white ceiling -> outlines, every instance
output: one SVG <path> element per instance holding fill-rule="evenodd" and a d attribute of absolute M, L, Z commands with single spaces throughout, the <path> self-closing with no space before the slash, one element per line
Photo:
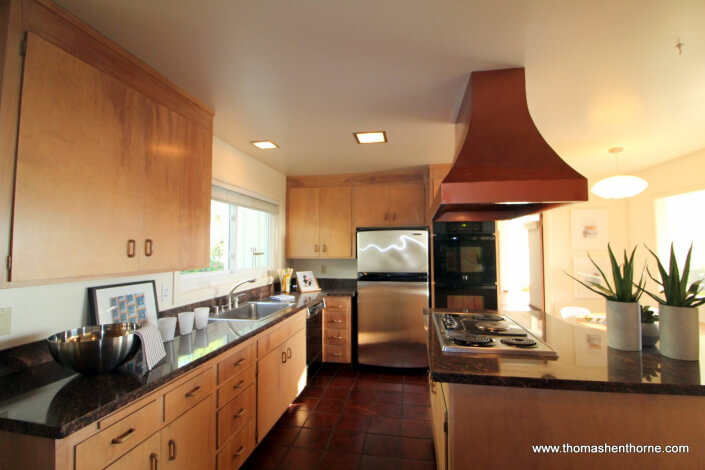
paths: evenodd
<path fill-rule="evenodd" d="M 614 170 L 608 147 L 624 146 L 620 167 L 631 171 L 705 148 L 705 0 L 420 0 L 148 0 L 61 0 L 57 2 L 215 109 L 215 135 L 266 164 L 289 175 L 372 171 L 452 161 L 453 157 L 453 123 L 470 71 L 521 66 L 526 68 L 528 102 L 534 121 L 548 143 L 569 163 L 589 177 Z M 389 144 L 356 145 L 352 131 L 387 130 Z M 272 139 L 282 148 L 263 152 L 249 145 L 249 141 Z M 681 56 L 674 46 L 679 39 L 684 43 Z"/>

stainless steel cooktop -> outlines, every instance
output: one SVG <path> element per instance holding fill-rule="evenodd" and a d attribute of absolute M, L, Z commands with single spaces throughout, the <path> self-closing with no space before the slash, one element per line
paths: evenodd
<path fill-rule="evenodd" d="M 558 355 L 552 348 L 523 328 L 505 314 L 496 314 L 465 312 L 449 312 L 445 313 L 434 313 L 433 317 L 443 353 L 455 354 L 480 355 L 484 357 L 507 357 L 557 359 Z"/>

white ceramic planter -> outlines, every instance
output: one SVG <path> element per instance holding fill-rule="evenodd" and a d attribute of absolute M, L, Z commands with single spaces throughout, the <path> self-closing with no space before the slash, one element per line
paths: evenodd
<path fill-rule="evenodd" d="M 624 351 L 640 351 L 642 346 L 640 308 L 638 302 L 621 302 L 606 300 L 606 307 L 607 333 L 607 343 L 609 347 Z"/>
<path fill-rule="evenodd" d="M 697 308 L 685 307 L 677 307 L 666 305 L 660 305 L 659 313 L 660 333 L 660 350 L 662 355 L 675 359 L 686 360 L 699 360 L 699 335 L 698 312 Z"/>
<path fill-rule="evenodd" d="M 657 323 L 645 323 L 641 322 L 642 340 L 642 346 L 654 346 L 658 342 L 659 338 L 659 328 Z"/>

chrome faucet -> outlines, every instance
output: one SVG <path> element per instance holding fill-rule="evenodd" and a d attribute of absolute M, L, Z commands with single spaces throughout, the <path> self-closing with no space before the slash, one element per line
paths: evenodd
<path fill-rule="evenodd" d="M 253 283 L 257 280 L 254 278 L 252 279 L 246 280 L 236 284 L 230 291 L 228 295 L 228 311 L 234 308 L 238 308 L 239 299 L 238 297 L 244 294 L 238 294 L 237 296 L 233 296 L 236 289 L 242 285 L 248 283 Z M 234 299 L 234 305 L 233 302 L 233 297 Z"/>

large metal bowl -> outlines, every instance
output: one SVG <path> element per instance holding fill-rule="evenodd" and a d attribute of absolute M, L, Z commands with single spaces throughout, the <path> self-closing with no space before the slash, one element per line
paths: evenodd
<path fill-rule="evenodd" d="M 143 325 L 137 323 L 119 323 L 85 327 L 66 331 L 52 335 L 47 340 L 50 353 L 57 362 L 63 366 L 84 374 L 96 374 L 113 370 L 118 367 L 136 353 L 139 348 L 140 342 L 135 340 L 134 331 Z"/>

